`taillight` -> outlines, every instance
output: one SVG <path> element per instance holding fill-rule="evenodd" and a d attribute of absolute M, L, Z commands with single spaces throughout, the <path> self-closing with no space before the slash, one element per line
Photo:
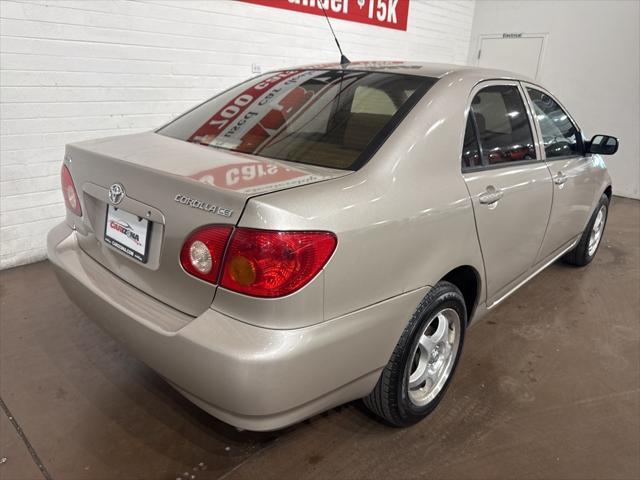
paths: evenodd
<path fill-rule="evenodd" d="M 211 283 L 217 283 L 219 273 L 225 249 L 232 227 L 228 226 L 208 226 L 195 231 L 187 239 L 182 248 L 180 255 L 180 262 L 185 271 L 201 279 Z"/>
<path fill-rule="evenodd" d="M 74 185 L 73 180 L 67 166 L 63 164 L 61 171 L 61 183 L 65 204 L 68 209 L 78 216 L 82 216 L 82 212 L 78 195 Z"/>
<path fill-rule="evenodd" d="M 330 258 L 337 244 L 336 236 L 332 232 L 316 231 L 276 231 L 241 228 L 237 228 L 233 234 L 225 255 L 221 284 L 224 288 L 252 296 L 273 298 L 289 294 L 301 288 L 314 278 Z"/>

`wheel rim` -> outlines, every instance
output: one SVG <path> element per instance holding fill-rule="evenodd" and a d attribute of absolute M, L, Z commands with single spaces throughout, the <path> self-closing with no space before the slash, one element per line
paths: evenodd
<path fill-rule="evenodd" d="M 589 256 L 593 256 L 597 249 L 601 240 L 604 229 L 606 218 L 606 206 L 602 205 L 598 212 L 591 231 L 590 234 L 588 246 L 588 252 Z"/>
<path fill-rule="evenodd" d="M 408 364 L 408 396 L 413 404 L 420 407 L 428 404 L 436 397 L 443 388 L 452 371 L 458 351 L 461 327 L 459 315 L 454 309 L 448 308 L 440 311 L 426 322 L 418 337 L 418 341 Z"/>

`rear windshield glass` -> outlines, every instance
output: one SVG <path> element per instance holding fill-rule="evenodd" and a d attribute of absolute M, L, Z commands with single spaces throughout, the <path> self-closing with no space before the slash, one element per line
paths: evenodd
<path fill-rule="evenodd" d="M 160 134 L 202 145 L 283 160 L 341 169 L 357 169 L 370 158 L 402 119 L 435 81 L 431 78 L 390 73 L 334 70 L 291 70 L 264 75 L 239 85 L 200 105 L 159 130 Z"/>

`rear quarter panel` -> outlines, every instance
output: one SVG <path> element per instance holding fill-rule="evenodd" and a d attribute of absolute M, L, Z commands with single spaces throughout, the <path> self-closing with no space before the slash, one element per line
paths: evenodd
<path fill-rule="evenodd" d="M 437 283 L 449 271 L 461 265 L 471 265 L 482 277 L 483 268 L 471 202 L 461 172 L 460 156 L 465 122 L 465 107 L 471 81 L 461 78 L 443 78 L 430 90 L 368 163 L 359 171 L 341 178 L 254 198 L 248 202 L 239 224 L 245 227 L 296 230 L 330 230 L 338 236 L 338 247 L 323 273 L 302 290 L 280 300 L 255 300 L 249 311 L 265 305 L 271 314 L 267 327 L 286 328 L 334 318 L 404 293 Z M 213 308 L 222 307 L 227 314 L 251 321 L 246 306 L 240 311 L 227 296 L 237 295 L 219 288 Z M 319 281 L 324 289 L 324 308 L 320 319 L 315 302 Z M 296 310 L 302 317 L 292 318 L 287 312 L 293 300 L 297 306 Z M 309 303 L 311 317 L 304 317 L 304 306 Z M 403 312 L 408 322 L 411 312 Z"/>

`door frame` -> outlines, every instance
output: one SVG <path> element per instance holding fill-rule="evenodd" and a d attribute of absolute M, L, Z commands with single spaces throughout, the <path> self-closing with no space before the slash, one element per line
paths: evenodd
<path fill-rule="evenodd" d="M 461 167 L 461 174 L 484 170 L 505 168 L 525 164 L 533 164 L 546 163 L 546 157 L 543 157 L 544 152 L 544 148 L 541 137 L 538 132 L 537 121 L 525 87 L 522 80 L 494 78 L 496 79 L 487 79 L 475 84 L 468 95 L 466 107 L 467 117 L 472 114 L 471 104 L 477 93 L 487 87 L 496 86 L 513 86 L 517 88 L 520 94 L 527 116 L 536 152 L 536 159 L 513 162 L 506 162 L 494 165 L 484 165 L 484 159 L 481 160 L 483 164 L 477 167 L 467 168 Z M 473 120 L 474 128 L 476 128 L 476 132 L 480 153 L 482 156 L 482 146 L 479 139 L 475 118 Z M 535 84 L 528 82 L 523 82 L 534 86 Z M 465 127 L 467 119 L 465 117 Z"/>
<path fill-rule="evenodd" d="M 542 38 L 542 43 L 534 80 L 538 80 L 541 72 L 542 63 L 544 58 L 547 43 L 549 34 L 547 33 L 506 33 L 486 34 L 479 34 L 476 41 L 475 50 L 475 66 L 479 66 L 479 62 L 481 54 L 482 42 L 485 39 L 505 39 L 505 40 L 517 38 Z"/>
<path fill-rule="evenodd" d="M 526 87 L 528 87 L 541 92 L 548 96 L 557 103 L 571 122 L 577 129 L 583 149 L 584 150 L 587 139 L 584 136 L 582 129 L 575 119 L 564 105 L 559 101 L 560 100 L 542 86 L 525 80 L 520 80 L 521 87 L 526 100 L 526 102 L 531 113 L 531 117 L 540 143 L 540 148 L 544 161 L 548 163 L 559 160 L 565 160 L 569 158 L 580 157 L 585 157 L 590 156 L 584 151 L 579 155 L 572 155 L 560 157 L 556 157 L 549 159 L 546 156 L 546 151 L 544 147 L 543 136 L 539 122 L 535 115 L 535 111 L 533 102 Z"/>

